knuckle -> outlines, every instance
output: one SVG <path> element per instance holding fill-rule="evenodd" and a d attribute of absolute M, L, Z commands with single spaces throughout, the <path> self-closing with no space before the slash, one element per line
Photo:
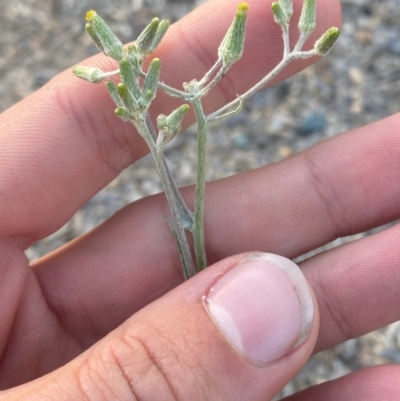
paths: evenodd
<path fill-rule="evenodd" d="M 172 341 L 155 327 L 147 324 L 139 324 L 134 330 L 130 329 L 111 341 L 105 346 L 93 353 L 79 373 L 79 384 L 81 390 L 89 400 L 102 399 L 106 400 L 125 399 L 135 401 L 152 401 L 156 399 L 161 399 L 167 401 L 181 401 L 191 399 L 216 400 L 215 393 L 206 374 L 204 369 L 195 362 L 187 361 L 198 361 L 196 355 L 187 356 L 188 352 L 191 348 L 184 344 L 178 345 L 178 341 Z M 101 398 L 92 394 L 101 394 Z"/>

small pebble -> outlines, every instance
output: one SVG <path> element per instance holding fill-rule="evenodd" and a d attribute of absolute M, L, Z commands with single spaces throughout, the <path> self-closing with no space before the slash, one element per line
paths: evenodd
<path fill-rule="evenodd" d="M 300 135 L 307 136 L 324 130 L 327 124 L 326 116 L 324 112 L 317 110 L 304 115 L 302 119 L 298 128 L 298 132 Z"/>
<path fill-rule="evenodd" d="M 283 159 L 288 157 L 292 155 L 293 153 L 293 149 L 288 146 L 280 146 L 278 150 L 278 155 Z"/>

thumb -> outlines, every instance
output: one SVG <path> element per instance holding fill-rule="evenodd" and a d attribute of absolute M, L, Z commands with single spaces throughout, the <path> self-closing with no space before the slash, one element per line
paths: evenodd
<path fill-rule="evenodd" d="M 262 253 L 239 255 L 220 261 L 140 311 L 95 345 L 67 365 L 35 381 L 2 393 L 7 401 L 22 400 L 82 401 L 87 400 L 150 400 L 176 401 L 191 400 L 270 400 L 296 373 L 306 362 L 314 347 L 319 321 L 315 300 L 300 269 L 291 261 L 280 256 Z"/>

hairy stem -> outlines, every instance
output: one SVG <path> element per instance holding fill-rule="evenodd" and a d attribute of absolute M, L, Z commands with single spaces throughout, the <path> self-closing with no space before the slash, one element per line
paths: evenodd
<path fill-rule="evenodd" d="M 208 82 L 217 71 L 220 67 L 222 64 L 222 60 L 223 59 L 219 58 L 218 59 L 208 72 L 204 75 L 204 77 L 200 80 L 199 85 L 202 86 Z"/>
<path fill-rule="evenodd" d="M 188 100 L 188 95 L 187 93 L 174 88 L 168 85 L 167 85 L 163 82 L 159 82 L 158 85 L 165 93 L 172 97 L 175 97 L 180 98 L 184 100 Z M 141 78 L 144 79 L 148 76 L 147 75 L 144 71 L 136 71 L 136 75 Z"/>
<path fill-rule="evenodd" d="M 171 222 L 172 230 L 180 252 L 181 259 L 184 270 L 185 280 L 196 274 L 196 270 L 192 258 L 184 227 L 181 218 L 181 214 L 176 200 L 176 196 L 171 184 L 170 178 L 168 174 L 166 164 L 161 152 L 158 151 L 151 133 L 146 122 L 147 121 L 138 121 L 134 124 L 146 141 L 149 147 L 155 162 L 158 173 L 164 189 L 171 212 L 173 218 L 173 222 Z"/>
<path fill-rule="evenodd" d="M 176 183 L 165 160 L 164 156 L 161 151 L 161 156 L 163 163 L 164 163 L 168 181 L 174 195 L 181 219 L 184 228 L 193 232 L 194 220 L 193 212 L 189 209 L 184 201 Z M 146 115 L 146 124 L 154 143 L 156 143 L 157 137 L 155 130 L 150 117 L 149 112 Z"/>
<path fill-rule="evenodd" d="M 197 120 L 197 130 L 198 134 L 197 145 L 197 167 L 196 190 L 196 199 L 195 208 L 194 227 L 193 234 L 197 268 L 198 272 L 207 267 L 207 261 L 205 248 L 204 227 L 204 210 L 205 188 L 205 176 L 206 152 L 207 124 L 200 98 L 193 99 L 193 104 Z"/>
<path fill-rule="evenodd" d="M 290 47 L 289 30 L 289 26 L 285 26 L 283 27 L 282 28 L 283 33 L 284 51 L 284 59 L 290 52 Z"/>
<path fill-rule="evenodd" d="M 204 96 L 208 94 L 220 80 L 224 77 L 228 70 L 229 70 L 230 66 L 223 66 L 209 84 L 204 88 L 201 91 L 202 96 Z"/>
<path fill-rule="evenodd" d="M 314 51 L 302 52 L 298 50 L 294 50 L 294 51 L 285 56 L 278 65 L 259 82 L 238 98 L 228 104 L 224 106 L 214 113 L 207 118 L 212 120 L 221 115 L 228 113 L 231 109 L 236 108 L 241 104 L 239 103 L 245 101 L 261 89 L 276 76 L 289 64 L 294 60 L 300 58 L 308 58 L 316 55 Z"/>

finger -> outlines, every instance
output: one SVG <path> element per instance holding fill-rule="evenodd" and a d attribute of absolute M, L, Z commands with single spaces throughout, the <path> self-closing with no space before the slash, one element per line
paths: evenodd
<path fill-rule="evenodd" d="M 208 257 L 211 263 L 234 253 L 256 249 L 272 252 L 293 258 L 337 238 L 365 230 L 400 217 L 400 186 L 398 180 L 400 145 L 397 139 L 398 115 L 336 138 L 281 163 L 213 183 L 206 188 L 206 232 Z M 163 216 L 168 212 L 164 196 L 156 196 L 149 199 L 138 202 L 123 210 L 95 231 L 36 263 L 35 271 L 48 302 L 77 337 L 88 340 L 107 333 L 136 311 L 183 281 L 175 245 Z M 342 269 L 331 285 L 329 300 L 335 295 L 338 313 L 343 310 L 343 316 L 336 319 L 350 324 L 346 329 L 328 327 L 320 339 L 322 348 L 340 342 L 346 337 L 354 337 L 395 320 L 400 317 L 395 309 L 399 279 L 393 267 L 399 262 L 396 255 L 397 249 L 389 232 L 376 248 L 370 241 L 367 246 L 368 252 L 375 252 L 367 275 L 362 269 L 366 262 L 356 258 L 366 254 L 363 248 L 356 248 L 360 254 L 350 251 L 341 264 Z M 322 305 L 326 304 L 323 292 L 325 275 L 332 265 L 327 262 L 327 270 L 321 261 L 314 270 L 312 280 Z M 361 326 L 361 314 L 355 317 L 356 326 L 344 319 L 347 314 L 351 316 L 372 300 L 371 291 L 382 301 L 371 307 L 373 311 L 374 321 L 369 317 Z M 357 279 L 353 282 L 347 281 L 346 269 L 350 264 Z M 344 283 L 349 283 L 347 296 L 341 300 L 342 288 Z M 354 282 L 360 294 L 356 299 L 352 298 Z M 191 190 L 187 189 L 184 196 L 193 203 Z M 385 261 L 380 258 L 382 248 L 387 249 Z M 87 313 L 80 313 L 83 304 Z M 380 283 L 372 289 L 370 283 Z M 89 328 L 87 314 L 91 317 Z M 386 314 L 378 313 L 381 308 Z"/>
<path fill-rule="evenodd" d="M 8 401 L 23 399 L 27 401 L 40 398 L 76 401 L 90 399 L 113 400 L 117 399 L 166 400 L 269 400 L 287 383 L 306 361 L 313 348 L 318 329 L 318 312 L 309 287 L 300 270 L 294 263 L 282 257 L 270 254 L 254 253 L 231 257 L 216 264 L 139 312 L 104 339 L 65 367 L 33 382 L 7 392 L 3 395 Z"/>
<path fill-rule="evenodd" d="M 144 142 L 134 133 L 131 125 L 125 124 L 114 115 L 114 106 L 104 87 L 87 84 L 73 77 L 71 71 L 65 71 L 35 94 L 3 114 L 0 123 L 3 132 L 0 138 L 2 153 L 0 160 L 0 186 L 2 191 L 0 213 L 0 237 L 16 237 L 24 239 L 24 246 L 51 233 L 61 226 L 88 200 L 115 177 L 122 170 L 147 152 Z M 179 88 L 183 82 L 205 73 L 215 60 L 218 45 L 231 21 L 237 4 L 231 0 L 220 0 L 206 3 L 195 12 L 172 27 L 157 54 L 163 62 L 162 80 Z M 247 49 L 242 62 L 225 77 L 215 95 L 207 98 L 206 110 L 212 110 L 243 91 L 256 82 L 280 60 L 282 52 L 280 28 L 273 22 L 268 3 L 263 0 L 252 0 L 248 21 Z M 340 5 L 336 0 L 320 2 L 318 29 L 312 39 L 316 39 L 328 26 L 339 23 Z M 313 61 L 295 63 L 280 75 L 279 80 L 293 74 Z M 166 111 L 175 104 L 161 96 L 154 108 L 154 112 Z M 97 57 L 87 62 L 92 65 L 113 68 L 112 62 L 102 57 Z M 295 1 L 296 17 L 299 15 L 301 0 Z"/>
<path fill-rule="evenodd" d="M 316 256 L 301 264 L 302 270 L 313 287 L 317 297 L 321 313 L 321 324 L 319 336 L 315 351 L 319 351 L 344 342 L 351 338 L 355 338 L 394 322 L 400 319 L 400 312 L 398 306 L 398 300 L 400 296 L 400 253 L 398 243 L 398 239 L 400 235 L 400 224 L 382 232 L 342 246 Z"/>
<path fill-rule="evenodd" d="M 400 383 L 399 379 L 400 371 L 400 367 L 393 365 L 383 365 L 375 367 L 368 368 L 322 384 L 307 389 L 299 393 L 283 399 L 286 401 L 312 401 L 316 400 L 333 401 L 343 400 L 362 401 L 397 401 L 400 396 Z"/>

